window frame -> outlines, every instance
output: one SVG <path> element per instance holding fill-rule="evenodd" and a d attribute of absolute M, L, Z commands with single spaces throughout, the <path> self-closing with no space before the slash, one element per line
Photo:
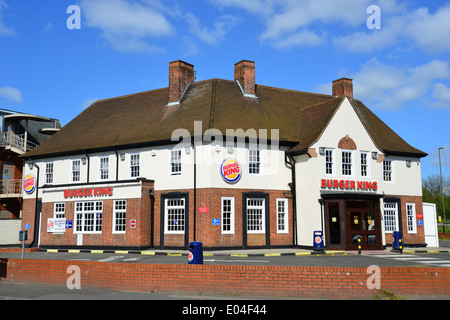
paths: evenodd
<path fill-rule="evenodd" d="M 113 205 L 113 229 L 112 233 L 117 234 L 122 234 L 126 233 L 127 223 L 127 200 L 114 200 Z M 118 226 L 119 227 L 123 228 L 123 230 L 118 230 Z M 123 214 L 123 216 L 119 217 L 118 216 L 119 214 Z M 122 206 L 120 207 L 117 206 Z"/>
<path fill-rule="evenodd" d="M 45 164 L 45 184 L 49 184 L 49 185 L 53 184 L 54 178 L 54 162 L 49 162 Z"/>
<path fill-rule="evenodd" d="M 187 213 L 186 202 L 186 198 L 182 197 L 180 198 L 167 198 L 163 201 L 165 201 L 164 206 L 164 234 L 185 234 L 186 228 L 186 218 Z M 183 223 L 179 226 L 176 227 L 179 229 L 173 230 L 169 230 L 169 229 L 174 227 L 171 223 L 169 227 L 169 222 L 174 219 L 169 219 L 169 210 L 179 210 L 183 209 L 182 218 Z M 174 201 L 180 201 L 184 204 L 180 205 L 175 205 L 169 206 L 169 202 L 173 202 Z M 180 213 L 175 213 L 175 217 L 176 216 Z"/>
<path fill-rule="evenodd" d="M 330 176 L 335 176 L 336 172 L 335 165 L 336 161 L 335 160 L 335 149 L 333 148 L 325 148 L 324 161 L 325 159 L 325 175 Z M 331 171 L 329 174 L 328 169 L 332 170 Z M 330 158 L 331 162 L 328 161 Z M 331 153 L 329 156 L 328 153 Z"/>
<path fill-rule="evenodd" d="M 360 151 L 360 173 L 361 177 L 368 178 L 372 177 L 371 176 L 370 163 L 370 152 L 366 151 Z M 363 166 L 365 166 L 366 174 L 367 175 L 363 175 Z M 363 154 L 365 157 L 365 165 L 363 162 Z"/>
<path fill-rule="evenodd" d="M 55 202 L 54 205 L 54 211 L 53 218 L 57 219 L 62 218 L 66 218 L 65 215 L 65 202 Z"/>
<path fill-rule="evenodd" d="M 258 149 L 249 148 L 248 151 L 248 174 L 253 175 L 260 175 L 262 174 L 261 167 L 261 151 Z M 256 155 L 252 155 L 253 152 L 256 152 Z"/>
<path fill-rule="evenodd" d="M 407 229 L 407 233 L 410 234 L 417 234 L 417 225 L 416 212 L 415 203 L 406 203 L 406 209 Z M 412 210 L 408 210 L 410 206 Z"/>
<path fill-rule="evenodd" d="M 385 233 L 392 233 L 395 231 L 399 231 L 399 203 L 390 201 L 388 202 L 384 202 L 383 207 L 383 214 Z M 395 205 L 395 209 L 394 207 L 389 208 L 385 207 L 388 205 Z M 389 214 L 387 214 L 387 211 L 389 211 Z"/>
<path fill-rule="evenodd" d="M 99 179 L 100 181 L 104 181 L 109 180 L 110 158 L 109 156 L 102 156 L 104 157 L 99 157 L 99 173 L 98 171 Z M 106 160 L 106 168 L 103 168 L 102 165 L 102 161 L 105 160 Z M 104 173 L 106 172 L 106 178 L 104 174 Z"/>
<path fill-rule="evenodd" d="M 73 232 L 79 234 L 101 234 L 103 230 L 103 201 L 75 201 L 74 216 L 75 224 Z M 93 220 L 91 224 L 85 224 L 88 220 L 87 215 L 92 215 L 93 213 L 93 218 L 89 218 L 89 221 Z M 87 210 L 88 204 L 92 204 L 92 210 Z M 92 230 L 87 230 L 88 228 L 92 228 Z M 79 209 L 81 206 L 81 210 Z"/>
<path fill-rule="evenodd" d="M 171 176 L 175 176 L 183 174 L 182 173 L 182 165 L 183 155 L 182 148 L 179 148 L 175 149 L 169 150 L 169 173 Z M 177 169 L 176 171 L 173 169 Z"/>
<path fill-rule="evenodd" d="M 132 178 L 139 178 L 141 175 L 141 157 L 140 153 L 130 153 L 129 156 L 129 177 Z M 132 158 L 137 157 L 138 164 L 135 164 L 132 162 L 137 160 Z M 136 171 L 132 170 L 135 168 L 137 168 L 137 174 L 136 176 Z"/>
<path fill-rule="evenodd" d="M 73 159 L 75 160 L 71 160 L 71 164 L 70 179 L 71 182 L 81 182 L 81 159 Z M 75 165 L 77 162 L 78 164 L 78 170 L 77 172 Z M 77 176 L 76 174 L 78 171 L 78 174 Z"/>
<path fill-rule="evenodd" d="M 246 207 L 247 231 L 246 229 L 247 234 L 265 234 L 266 232 L 266 199 L 264 198 L 248 197 L 247 200 Z M 249 210 L 261 210 L 260 225 L 256 227 L 254 222 L 250 223 L 250 221 L 256 220 L 260 217 L 253 217 L 257 214 L 250 215 L 252 214 L 249 214 Z M 261 201 L 261 205 L 252 205 L 251 206 L 250 201 Z M 250 229 L 250 227 L 255 228 L 255 227 L 258 229 Z"/>
<path fill-rule="evenodd" d="M 221 234 L 234 234 L 235 232 L 235 198 L 233 197 L 221 197 Z M 229 218 L 229 230 L 224 230 L 224 228 L 227 224 L 226 223 L 227 219 L 225 219 L 225 214 L 226 214 L 229 213 L 230 217 Z M 224 208 L 224 201 L 230 201 L 229 207 L 230 206 L 229 212 L 228 213 Z"/>
<path fill-rule="evenodd" d="M 388 159 L 384 159 L 382 163 L 382 174 L 383 182 L 387 182 L 390 183 L 394 182 L 394 175 L 393 164 L 393 160 Z M 387 175 L 388 173 L 389 175 L 389 180 L 386 179 Z M 387 164 L 389 164 L 389 169 L 385 168 L 387 167 Z"/>
<path fill-rule="evenodd" d="M 284 198 L 277 198 L 276 201 L 276 208 L 277 228 L 277 233 L 281 234 L 285 234 L 289 233 L 289 216 L 288 199 Z M 280 229 L 280 214 L 284 214 L 283 222 L 284 226 L 284 229 Z M 284 212 L 279 211 L 281 207 L 280 204 L 283 203 L 282 207 L 284 208 Z"/>
<path fill-rule="evenodd" d="M 341 151 L 341 172 L 342 176 L 351 177 L 355 176 L 354 175 L 354 154 L 353 150 L 348 150 L 344 149 L 342 150 Z M 348 154 L 348 157 L 343 158 L 345 157 L 343 156 L 347 154 Z M 344 160 L 349 160 L 349 162 L 344 162 Z M 347 165 L 347 168 L 343 167 Z M 349 170 L 349 173 L 345 173 L 348 172 Z"/>

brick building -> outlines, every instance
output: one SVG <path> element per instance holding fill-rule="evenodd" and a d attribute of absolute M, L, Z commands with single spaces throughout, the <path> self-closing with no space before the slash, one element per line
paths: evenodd
<path fill-rule="evenodd" d="M 169 87 L 95 102 L 50 139 L 24 156 L 26 160 L 25 173 L 39 176 L 39 185 L 35 185 L 35 192 L 25 197 L 23 223 L 37 226 L 30 236 L 41 247 L 71 248 L 76 247 L 103 248 L 186 248 L 190 241 L 201 241 L 206 249 L 223 248 L 313 247 L 313 231 L 322 229 L 327 249 L 355 249 L 355 236 L 362 236 L 363 249 L 379 249 L 391 243 L 393 231 L 403 231 L 405 245 L 426 245 L 423 231 L 420 161 L 426 154 L 408 144 L 358 100 L 354 99 L 352 80 L 345 78 L 334 81 L 331 95 L 320 94 L 277 88 L 255 84 L 255 62 L 244 60 L 235 64 L 234 81 L 219 79 L 194 81 L 194 65 L 178 60 L 169 64 Z"/>
<path fill-rule="evenodd" d="M 19 231 L 21 227 L 22 209 L 23 185 L 22 186 L 24 161 L 20 156 L 38 146 L 61 128 L 59 120 L 41 116 L 28 114 L 10 110 L 0 109 L 0 166 L 1 170 L 0 187 L 0 245 L 15 245 L 19 243 L 18 238 Z"/>

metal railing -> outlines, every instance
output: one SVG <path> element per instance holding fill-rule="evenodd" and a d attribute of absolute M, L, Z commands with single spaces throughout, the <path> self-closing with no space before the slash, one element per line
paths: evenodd
<path fill-rule="evenodd" d="M 6 147 L 9 147 L 17 150 L 23 153 L 30 150 L 35 149 L 38 145 L 29 141 L 26 141 L 25 136 L 25 134 L 22 134 L 18 135 L 10 131 L 4 133 L 4 138 L 6 143 Z"/>
<path fill-rule="evenodd" d="M 11 195 L 21 195 L 22 193 L 22 179 L 6 179 L 4 180 L 0 180 L 0 196 Z"/>

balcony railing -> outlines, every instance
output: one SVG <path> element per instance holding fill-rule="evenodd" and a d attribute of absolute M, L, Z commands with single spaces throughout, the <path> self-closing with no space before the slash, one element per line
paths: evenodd
<path fill-rule="evenodd" d="M 9 132 L 4 133 L 4 137 L 6 144 L 6 148 L 7 148 L 17 153 L 22 154 L 33 149 L 37 147 L 38 145 L 29 141 L 26 141 L 25 136 L 25 134 L 22 134 L 18 135 L 12 132 L 8 131 Z"/>
<path fill-rule="evenodd" d="M 22 179 L 7 179 L 3 180 L 0 180 L 0 198 L 21 196 L 22 194 Z"/>

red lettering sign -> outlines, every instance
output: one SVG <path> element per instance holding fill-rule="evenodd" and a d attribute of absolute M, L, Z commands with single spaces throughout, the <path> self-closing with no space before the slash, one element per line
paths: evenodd
<path fill-rule="evenodd" d="M 377 182 L 359 181 L 347 180 L 325 179 L 321 179 L 321 188 L 348 190 L 357 190 L 372 191 L 376 191 L 378 188 Z"/>
<path fill-rule="evenodd" d="M 113 188 L 111 187 L 103 187 L 101 188 L 90 188 L 76 189 L 72 189 L 64 190 L 63 192 L 64 198 L 81 198 L 101 196 L 112 196 L 113 194 Z"/>

